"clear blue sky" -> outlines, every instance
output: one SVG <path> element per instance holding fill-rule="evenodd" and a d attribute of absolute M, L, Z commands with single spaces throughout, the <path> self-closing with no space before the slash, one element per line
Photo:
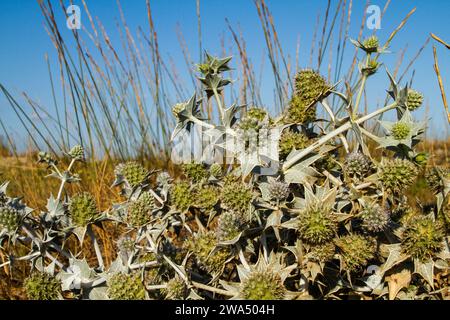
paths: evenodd
<path fill-rule="evenodd" d="M 0 81 L 17 97 L 23 90 L 43 105 L 52 106 L 50 87 L 44 54 L 48 53 L 56 70 L 55 50 L 43 26 L 43 19 L 36 0 L 5 0 L 0 2 L 0 32 L 2 44 L 0 48 Z M 405 56 L 406 63 L 412 58 L 425 41 L 430 32 L 434 32 L 445 40 L 450 41 L 449 15 L 450 11 L 450 0 L 392 0 L 378 33 L 383 43 L 390 33 L 400 22 L 410 9 L 417 6 L 417 11 L 394 41 L 390 49 L 392 53 L 383 58 L 386 66 L 393 70 L 401 48 L 408 46 Z M 256 9 L 252 0 L 201 0 L 203 47 L 213 53 L 220 53 L 222 34 L 231 44 L 231 38 L 226 26 L 225 20 L 226 16 L 237 30 L 239 26 L 247 43 L 248 54 L 257 67 L 266 47 Z M 323 18 L 327 0 L 308 1 L 304 0 L 266 0 L 273 15 L 284 53 L 294 57 L 298 36 L 301 41 L 300 66 L 308 66 L 312 36 L 318 13 Z M 192 57 L 196 60 L 199 55 L 197 35 L 196 0 L 152 0 L 151 4 L 162 55 L 170 55 L 178 64 L 179 70 L 186 70 L 177 38 L 176 25 L 180 24 Z M 448 129 L 433 67 L 432 46 L 435 42 L 431 41 L 411 71 L 415 70 L 414 87 L 425 94 L 427 104 L 429 104 L 432 130 L 433 135 L 444 136 L 448 133 Z M 115 19 L 119 17 L 115 0 L 87 0 L 88 6 L 93 16 L 97 16 L 111 34 L 115 29 Z M 138 25 L 147 28 L 148 24 L 146 12 L 145 0 L 122 1 L 122 6 L 131 30 L 136 32 Z M 447 92 L 450 95 L 450 54 L 443 46 L 437 45 L 441 68 Z M 388 84 L 385 72 L 380 72 L 369 83 L 370 97 L 383 97 Z M 353 0 L 352 25 L 349 36 L 356 39 L 366 0 Z M 0 115 L 12 132 L 20 132 L 20 127 L 4 98 L 0 96 Z M 263 85 L 264 99 L 268 105 L 274 100 L 271 95 L 273 82 L 265 81 Z M 386 0 L 374 0 L 370 2 L 384 8 Z M 86 15 L 82 15 L 82 22 L 88 23 Z M 65 21 L 61 15 L 60 25 L 65 26 Z M 348 56 L 353 56 L 353 50 L 347 50 Z M 337 5 L 338 0 L 332 0 L 333 8 Z M 74 4 L 81 4 L 80 0 L 73 0 Z M 365 35 L 372 31 L 365 29 Z M 188 84 L 189 80 L 186 73 L 185 78 Z M 406 67 L 404 63 L 400 72 Z M 59 0 L 55 1 L 57 7 Z"/>

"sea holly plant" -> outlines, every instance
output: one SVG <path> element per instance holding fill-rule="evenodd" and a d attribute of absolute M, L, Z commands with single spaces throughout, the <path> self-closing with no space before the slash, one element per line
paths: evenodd
<path fill-rule="evenodd" d="M 198 65 L 200 90 L 188 100 L 174 105 L 172 112 L 176 122 L 172 136 L 173 149 L 186 153 L 176 159 L 187 159 L 170 172 L 148 168 L 139 161 L 130 160 L 116 165 L 109 187 L 117 193 L 117 200 L 109 206 L 79 185 L 76 192 L 66 186 L 80 181 L 77 169 L 88 161 L 82 146 L 76 146 L 62 156 L 39 152 L 37 160 L 49 169 L 49 178 L 59 179 L 60 185 L 41 210 L 28 208 L 25 199 L 9 197 L 7 181 L 0 184 L 0 247 L 2 260 L 0 268 L 14 272 L 19 264 L 26 264 L 29 272 L 23 284 L 28 299 L 92 299 L 127 300 L 162 299 L 341 299 L 359 297 L 363 299 L 448 299 L 449 244 L 450 216 L 450 176 L 448 168 L 427 165 L 427 156 L 416 149 L 427 126 L 414 120 L 414 113 L 422 104 L 424 95 L 408 87 L 401 87 L 388 72 L 391 103 L 362 115 L 358 108 L 370 77 L 380 70 L 380 56 L 387 50 L 374 35 L 355 44 L 363 54 L 354 92 L 339 93 L 340 84 L 330 84 L 317 70 L 302 69 L 295 75 L 292 94 L 277 117 L 261 106 L 228 104 L 224 94 L 232 80 L 226 78 L 225 73 L 231 70 L 232 57 L 218 58 L 206 53 L 204 61 Z M 423 176 L 435 198 L 433 203 L 422 204 L 409 192 Z M 109 246 L 99 235 L 101 230 L 114 230 L 113 246 Z M 197 135 L 201 156 L 183 142 Z M 368 120 L 378 120 L 383 132 L 370 132 Z M 344 106 L 335 111 L 329 103 L 334 96 Z M 380 120 L 381 116 L 390 112 L 394 114 L 394 121 Z M 382 152 L 375 152 L 367 146 L 370 138 Z M 323 120 L 317 116 L 320 109 L 327 115 Z"/>

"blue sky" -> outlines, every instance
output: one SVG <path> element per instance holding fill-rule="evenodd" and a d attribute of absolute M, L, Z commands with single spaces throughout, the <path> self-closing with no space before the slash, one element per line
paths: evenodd
<path fill-rule="evenodd" d="M 2 43 L 0 50 L 0 82 L 17 97 L 23 90 L 43 105 L 51 107 L 52 101 L 46 63 L 44 57 L 48 53 L 53 68 L 57 68 L 55 51 L 43 25 L 43 18 L 36 0 L 5 0 L 0 2 L 0 32 Z M 377 32 L 383 43 L 390 33 L 400 22 L 410 9 L 417 6 L 417 10 L 397 37 L 390 49 L 392 53 L 383 57 L 386 67 L 393 70 L 400 51 L 406 44 L 405 62 L 409 61 L 424 43 L 430 32 L 435 33 L 445 40 L 450 42 L 450 30 L 449 23 L 450 1 L 444 0 L 392 0 L 388 10 L 381 23 L 382 29 Z M 231 38 L 224 19 L 229 19 L 232 26 L 236 29 L 240 28 L 247 43 L 248 54 L 257 68 L 266 48 L 262 31 L 253 0 L 202 0 L 201 4 L 203 48 L 214 53 L 220 53 L 222 34 L 231 44 Z M 284 53 L 294 58 L 298 36 L 301 42 L 300 59 L 300 67 L 308 67 L 312 35 L 318 14 L 323 18 L 327 0 L 308 1 L 304 0 L 266 0 L 273 15 Z M 199 55 L 197 33 L 196 0 L 152 0 L 151 4 L 161 52 L 165 56 L 169 55 L 177 62 L 179 70 L 186 71 L 176 32 L 176 25 L 180 25 L 190 52 L 195 61 Z M 436 43 L 431 40 L 411 71 L 415 72 L 414 87 L 425 94 L 426 103 L 430 107 L 431 127 L 430 134 L 443 137 L 447 134 L 449 127 L 445 120 L 442 103 L 433 67 L 432 45 Z M 120 17 L 115 0 L 86 0 L 91 14 L 99 18 L 110 33 L 113 40 L 117 38 L 115 34 L 115 19 Z M 138 26 L 148 27 L 145 0 L 121 1 L 131 31 L 136 31 Z M 386 74 L 381 72 L 368 81 L 369 97 L 375 99 L 374 104 L 381 103 L 376 97 L 383 97 L 388 85 Z M 437 45 L 440 65 L 446 90 L 450 95 L 450 54 L 442 45 Z M 356 39 L 366 0 L 353 0 L 352 25 L 349 36 Z M 3 97 L 0 97 L 0 115 L 12 132 L 20 132 L 20 126 Z M 274 99 L 271 95 L 273 82 L 268 80 L 263 82 L 264 101 L 268 104 Z M 370 2 L 383 8 L 386 1 L 374 0 Z M 82 23 L 88 23 L 86 15 L 82 13 Z M 65 26 L 65 21 L 61 15 L 58 23 Z M 348 49 L 346 54 L 352 57 L 354 52 Z M 332 6 L 336 7 L 338 0 L 332 0 Z M 364 34 L 371 34 L 371 30 L 364 29 Z M 417 113 L 418 118 L 423 116 L 423 110 Z M 74 4 L 81 4 L 81 1 L 73 0 Z M 264 75 L 269 71 L 267 63 Z M 406 62 L 399 71 L 405 70 Z M 190 78 L 185 74 L 186 84 Z M 58 1 L 52 1 L 58 6 Z"/>

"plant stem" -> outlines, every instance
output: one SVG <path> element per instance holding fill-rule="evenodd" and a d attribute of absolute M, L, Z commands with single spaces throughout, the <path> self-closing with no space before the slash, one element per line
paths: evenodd
<path fill-rule="evenodd" d="M 363 73 L 360 87 L 355 103 L 352 115 L 351 115 L 354 120 L 356 118 L 358 109 L 366 83 L 367 78 L 367 74 L 365 73 Z M 368 67 L 368 64 L 370 60 L 370 53 L 368 53 L 366 59 L 366 65 L 364 66 Z"/>
<path fill-rule="evenodd" d="M 64 187 L 66 180 L 58 170 L 58 172 L 62 180 L 61 183 L 58 193 L 57 198 L 56 200 L 59 201 L 61 197 Z M 71 172 L 70 171 L 76 160 L 74 159 L 72 159 L 67 169 L 67 172 Z"/>
<path fill-rule="evenodd" d="M 222 295 L 229 296 L 234 296 L 234 294 L 228 291 L 221 289 L 209 286 L 198 282 L 193 281 L 191 282 L 193 286 L 199 289 L 205 290 Z"/>
<path fill-rule="evenodd" d="M 87 227 L 87 231 L 90 237 L 92 242 L 93 242 L 94 248 L 98 262 L 100 269 L 104 270 L 104 264 L 100 248 L 99 246 L 91 225 L 88 225 Z"/>
<path fill-rule="evenodd" d="M 348 130 L 352 127 L 351 121 L 347 121 L 347 122 L 324 136 L 308 147 L 304 149 L 293 157 L 284 163 L 282 170 L 285 171 L 291 167 L 300 160 L 304 157 L 309 154 L 313 151 L 318 147 L 319 147 L 340 134 Z M 394 103 L 377 110 L 354 121 L 356 124 L 360 124 L 383 113 L 395 108 L 397 105 L 395 101 Z"/>
<path fill-rule="evenodd" d="M 214 97 L 215 97 L 219 112 L 220 116 L 220 122 L 223 123 L 224 115 L 224 111 L 221 100 L 216 88 L 213 88 Z"/>

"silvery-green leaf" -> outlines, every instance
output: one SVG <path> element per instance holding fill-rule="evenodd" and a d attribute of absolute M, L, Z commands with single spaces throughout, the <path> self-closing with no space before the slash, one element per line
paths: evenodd
<path fill-rule="evenodd" d="M 429 283 L 432 288 L 434 288 L 434 283 L 433 279 L 434 275 L 434 262 L 431 260 L 425 263 L 424 263 L 417 259 L 414 259 L 414 273 L 416 273 L 420 275 Z"/>
<path fill-rule="evenodd" d="M 84 293 L 90 301 L 91 300 L 109 300 L 107 293 L 108 287 L 106 286 L 98 286 L 85 291 Z"/>
<path fill-rule="evenodd" d="M 72 233 L 76 236 L 82 246 L 84 238 L 87 231 L 87 227 L 83 226 L 85 227 L 75 227 L 72 231 Z"/>
<path fill-rule="evenodd" d="M 65 212 L 63 204 L 58 200 L 53 197 L 53 194 L 51 194 L 49 199 L 48 200 L 46 208 L 47 208 L 49 214 L 51 218 L 62 216 L 66 213 Z"/>
<path fill-rule="evenodd" d="M 408 258 L 409 257 L 403 254 L 402 255 L 402 250 L 400 244 L 393 244 L 389 245 L 385 245 L 384 247 L 389 251 L 389 253 L 388 257 L 386 261 L 382 266 L 381 264 L 379 271 L 382 275 L 396 265 L 402 262 Z"/>

